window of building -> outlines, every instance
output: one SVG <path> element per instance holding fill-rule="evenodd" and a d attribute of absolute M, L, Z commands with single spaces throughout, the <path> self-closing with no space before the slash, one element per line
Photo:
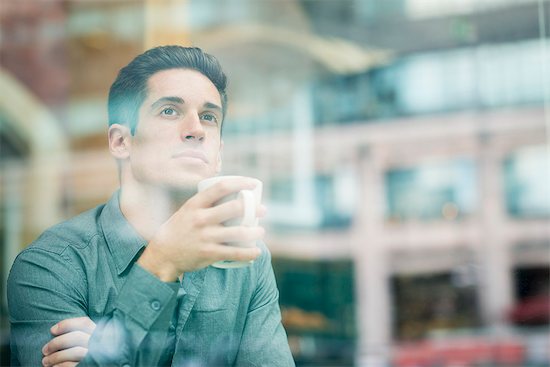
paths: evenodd
<path fill-rule="evenodd" d="M 457 274 L 450 272 L 440 272 L 442 273 L 407 275 L 398 275 L 391 278 L 391 283 L 394 306 L 394 323 L 393 328 L 394 336 L 399 340 L 418 340 L 428 337 L 430 333 L 445 330 L 452 330 L 479 327 L 480 323 L 479 309 L 477 305 L 476 289 L 471 285 L 458 280 Z"/>
<path fill-rule="evenodd" d="M 524 266 L 515 268 L 513 274 L 516 303 L 509 313 L 510 321 L 519 326 L 526 326 L 530 327 L 543 326 L 548 326 L 550 321 L 550 266 Z"/>
<path fill-rule="evenodd" d="M 549 187 L 550 177 L 549 166 L 550 168 L 548 152 L 546 146 L 537 146 L 522 149 L 514 153 L 507 158 L 504 163 L 504 178 L 506 201 L 506 207 L 509 215 L 513 217 L 533 218 L 550 217 L 550 192 Z"/>
<path fill-rule="evenodd" d="M 393 169 L 387 172 L 385 177 L 387 198 L 387 211 L 386 216 L 390 221 L 413 220 L 456 220 L 473 213 L 476 209 L 476 166 L 472 160 L 464 159 L 458 159 L 453 161 L 440 163 L 431 163 L 416 167 Z"/>
<path fill-rule="evenodd" d="M 343 169 L 336 174 L 316 175 L 312 180 L 311 189 L 313 193 L 310 201 L 301 201 L 296 189 L 297 180 L 290 178 L 279 178 L 270 180 L 268 198 L 270 205 L 270 218 L 274 226 L 281 228 L 344 228 L 350 226 L 354 215 L 357 195 L 356 186 L 356 178 L 351 170 Z M 307 220 L 303 220 L 302 216 L 307 216 Z"/>
<path fill-rule="evenodd" d="M 363 122 L 401 116 L 438 113 L 472 109 L 497 108 L 502 106 L 540 104 L 543 100 L 543 91 L 541 82 L 542 62 L 540 55 L 540 40 L 528 40 L 511 44 L 490 45 L 411 54 L 385 66 L 373 69 L 365 73 L 344 76 L 339 75 L 322 78 L 313 83 L 312 96 L 315 108 L 315 123 L 319 125 L 339 123 Z"/>
<path fill-rule="evenodd" d="M 297 365 L 351 365 L 353 360 L 354 340 L 356 333 L 356 328 L 354 304 L 354 295 L 353 264 L 351 260 L 331 261 L 311 261 L 291 259 L 273 258 L 273 266 L 280 293 L 280 301 L 283 323 L 289 336 L 289 340 Z"/>
<path fill-rule="evenodd" d="M 322 221 L 321 226 L 325 228 L 345 227 L 350 225 L 353 213 L 351 212 L 352 208 L 344 203 L 345 200 L 344 195 L 351 192 L 340 190 L 340 186 L 345 185 L 345 183 L 339 182 L 335 176 L 325 175 L 317 176 L 315 181 L 316 195 L 316 201 L 322 214 Z"/>
<path fill-rule="evenodd" d="M 314 120 L 317 125 L 321 125 L 333 123 L 340 123 L 355 122 L 367 119 L 373 114 L 374 91 L 370 84 L 370 75 L 366 73 L 342 76 L 340 75 L 323 78 L 313 82 L 311 90 L 314 107 Z"/>

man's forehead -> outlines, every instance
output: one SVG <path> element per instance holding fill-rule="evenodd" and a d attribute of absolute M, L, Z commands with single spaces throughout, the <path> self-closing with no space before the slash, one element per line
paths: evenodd
<path fill-rule="evenodd" d="M 208 96 L 211 98 L 216 97 L 218 102 L 222 101 L 219 92 L 211 80 L 199 71 L 192 69 L 185 69 L 170 69 L 157 72 L 150 77 L 147 82 L 147 90 L 149 96 L 155 95 L 160 96 L 165 95 L 182 96 L 186 94 Z M 215 103 L 217 101 L 211 101 Z"/>

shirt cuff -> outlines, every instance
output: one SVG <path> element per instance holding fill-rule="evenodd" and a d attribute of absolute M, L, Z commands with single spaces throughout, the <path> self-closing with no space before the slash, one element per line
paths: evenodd
<path fill-rule="evenodd" d="M 144 328 L 149 329 L 157 319 L 161 315 L 165 312 L 167 307 L 175 307 L 176 303 L 175 301 L 179 286 L 179 282 L 174 282 L 166 283 L 144 269 L 136 263 L 129 272 L 127 279 L 119 294 L 115 307 L 129 317 L 133 319 Z"/>

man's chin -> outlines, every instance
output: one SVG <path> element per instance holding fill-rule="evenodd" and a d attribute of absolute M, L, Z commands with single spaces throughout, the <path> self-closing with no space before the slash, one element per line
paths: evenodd
<path fill-rule="evenodd" d="M 175 182 L 171 182 L 166 185 L 166 189 L 175 195 L 189 195 L 189 194 L 193 195 L 197 193 L 198 189 L 198 183 L 204 179 L 211 177 L 212 176 L 202 176 L 198 175 L 196 176 L 188 177 L 183 180 Z"/>

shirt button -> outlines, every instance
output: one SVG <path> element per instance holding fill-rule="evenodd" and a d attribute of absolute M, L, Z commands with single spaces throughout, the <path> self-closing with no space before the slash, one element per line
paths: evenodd
<path fill-rule="evenodd" d="M 123 364 L 123 366 L 121 367 L 131 367 L 130 364 Z"/>
<path fill-rule="evenodd" d="M 156 311 L 160 310 L 161 306 L 161 303 L 157 300 L 155 300 L 151 302 L 151 308 Z"/>

